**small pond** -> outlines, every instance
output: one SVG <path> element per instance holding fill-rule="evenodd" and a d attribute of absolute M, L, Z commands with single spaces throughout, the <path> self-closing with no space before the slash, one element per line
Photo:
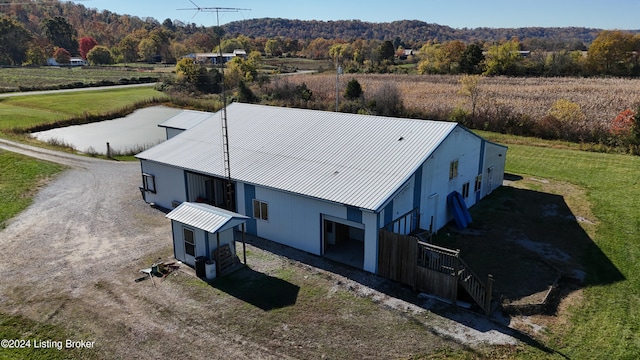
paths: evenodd
<path fill-rule="evenodd" d="M 43 142 L 56 142 L 70 145 L 78 151 L 87 153 L 106 154 L 108 142 L 112 152 L 120 153 L 137 152 L 157 144 L 166 139 L 165 129 L 157 126 L 183 110 L 162 106 L 157 106 L 137 110 L 131 114 L 122 118 L 82 125 L 71 126 L 32 133 L 31 136 Z"/>

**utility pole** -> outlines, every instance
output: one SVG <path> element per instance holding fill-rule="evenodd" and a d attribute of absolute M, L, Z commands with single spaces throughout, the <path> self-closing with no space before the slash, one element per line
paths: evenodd
<path fill-rule="evenodd" d="M 224 78 L 225 78 L 224 73 L 225 63 L 222 50 L 222 34 L 219 35 L 219 67 L 221 72 L 222 80 L 221 88 L 222 108 L 221 114 L 222 132 L 223 156 L 224 167 L 226 180 L 226 205 L 228 210 L 233 210 L 233 186 L 230 169 L 230 158 L 229 143 L 226 100 Z M 219 14 L 222 12 L 237 12 L 243 10 L 250 10 L 250 9 L 218 7 L 200 7 L 191 0 L 189 0 L 196 8 L 177 9 L 180 10 L 195 10 L 194 18 L 199 12 L 215 12 L 217 27 L 220 28 Z"/>
<path fill-rule="evenodd" d="M 335 111 L 338 112 L 339 110 L 339 76 L 342 75 L 343 71 L 341 65 L 340 66 L 337 62 L 337 56 L 336 58 L 336 107 Z"/>

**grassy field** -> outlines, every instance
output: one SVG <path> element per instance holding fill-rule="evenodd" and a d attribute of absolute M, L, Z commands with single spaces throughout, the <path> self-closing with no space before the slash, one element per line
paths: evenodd
<path fill-rule="evenodd" d="M 65 68 L 51 67 L 30 68 L 28 67 L 21 67 L 17 68 L 0 68 L 0 91 L 16 91 L 22 86 L 41 86 L 45 87 L 67 85 L 75 83 L 83 83 L 87 84 L 105 81 L 117 82 L 121 79 L 127 79 L 145 77 L 157 77 L 159 74 L 153 72 L 153 68 L 140 69 L 136 68 L 112 67 L 69 67 Z"/>
<path fill-rule="evenodd" d="M 162 98 L 166 96 L 150 87 L 137 87 L 133 88 L 72 92 L 41 95 L 12 97 L 0 99 L 0 130 L 25 129 L 35 125 L 40 125 L 83 116 L 87 114 L 92 115 L 116 112 L 133 104 L 154 98 Z"/>

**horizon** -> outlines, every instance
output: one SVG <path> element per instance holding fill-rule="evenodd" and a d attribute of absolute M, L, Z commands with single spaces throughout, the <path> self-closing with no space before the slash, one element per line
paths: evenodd
<path fill-rule="evenodd" d="M 401 7 L 388 7 L 389 1 L 372 0 L 365 2 L 360 1 L 347 3 L 335 0 L 326 0 L 321 3 L 302 3 L 293 1 L 275 0 L 268 3 L 252 0 L 241 1 L 179 0 L 156 2 L 149 0 L 126 1 L 120 0 L 76 0 L 70 2 L 100 11 L 105 10 L 122 15 L 126 14 L 142 18 L 151 17 L 162 23 L 167 17 L 173 21 L 178 20 L 186 24 L 194 23 L 199 26 L 214 26 L 218 23 L 213 7 L 247 9 L 231 12 L 221 11 L 219 15 L 220 26 L 235 21 L 268 18 L 309 21 L 313 20 L 326 21 L 356 20 L 373 23 L 386 23 L 405 20 L 416 20 L 458 29 L 492 28 L 567 27 L 576 27 L 609 30 L 640 30 L 640 25 L 633 16 L 621 16 L 625 14 L 640 13 L 640 2 L 629 0 L 611 0 L 607 1 L 591 0 L 565 0 L 561 2 L 552 0 L 540 0 L 535 3 L 514 3 L 508 0 L 490 0 L 480 3 L 475 2 L 470 4 L 465 0 L 450 0 L 445 3 L 430 1 L 405 1 Z M 198 6 L 208 11 L 197 11 Z M 386 8 L 378 12 L 378 8 Z"/>

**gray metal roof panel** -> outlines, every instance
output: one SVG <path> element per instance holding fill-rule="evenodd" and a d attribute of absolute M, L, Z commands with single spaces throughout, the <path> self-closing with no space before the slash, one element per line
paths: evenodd
<path fill-rule="evenodd" d="M 374 211 L 406 181 L 457 125 L 457 123 L 338 113 L 235 103 L 227 107 L 231 175 L 235 180 L 278 189 Z M 217 114 L 167 141 L 137 155 L 141 159 L 151 160 L 221 177 L 225 176 L 222 150 L 221 117 Z"/>
<path fill-rule="evenodd" d="M 199 203 L 184 202 L 166 215 L 167 218 L 211 233 L 224 230 L 237 225 L 248 219 L 246 216 L 215 207 L 207 204 Z"/>
<path fill-rule="evenodd" d="M 163 122 L 157 125 L 161 127 L 177 129 L 186 130 L 211 117 L 215 115 L 209 112 L 196 111 L 192 110 L 184 110 L 179 113 Z"/>

